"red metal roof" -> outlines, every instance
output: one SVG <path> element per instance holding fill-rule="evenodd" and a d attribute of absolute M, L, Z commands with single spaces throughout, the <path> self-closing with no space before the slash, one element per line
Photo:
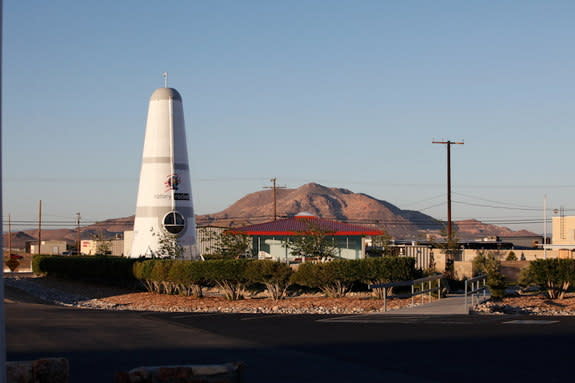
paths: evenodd
<path fill-rule="evenodd" d="M 307 232 L 318 230 L 332 236 L 367 236 L 384 235 L 382 231 L 363 226 L 328 220 L 312 216 L 298 216 L 290 218 L 278 220 L 234 229 L 230 232 L 244 234 L 252 236 L 256 235 L 267 236 L 289 236 L 302 235 Z"/>

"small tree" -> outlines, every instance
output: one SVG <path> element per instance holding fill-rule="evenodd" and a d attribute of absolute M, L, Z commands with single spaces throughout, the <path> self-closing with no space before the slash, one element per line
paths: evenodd
<path fill-rule="evenodd" d="M 515 253 L 513 252 L 515 251 L 510 251 L 507 256 L 506 259 L 506 261 L 517 261 L 517 257 Z"/>
<path fill-rule="evenodd" d="M 156 232 L 152 231 L 152 235 L 158 237 L 159 245 L 157 251 L 153 254 L 153 258 L 182 259 L 184 254 L 184 250 L 183 246 L 179 243 L 178 239 L 178 235 L 172 234 L 164 231 Z"/>
<path fill-rule="evenodd" d="M 99 230 L 99 231 L 91 236 L 94 241 L 96 242 L 95 255 L 107 255 L 111 253 L 111 247 L 112 245 L 111 240 L 107 239 L 106 236 L 105 232 L 103 230 Z"/>
<path fill-rule="evenodd" d="M 227 230 L 222 232 L 210 231 L 204 231 L 205 234 L 208 241 L 213 242 L 213 245 L 207 248 L 208 255 L 206 255 L 206 258 L 213 259 L 238 259 L 248 254 L 251 246 L 251 241 L 249 236 L 244 234 Z"/>
<path fill-rule="evenodd" d="M 293 255 L 304 257 L 333 258 L 337 255 L 338 250 L 331 232 L 324 230 L 313 222 L 307 222 L 308 227 L 305 231 L 299 232 L 293 237 L 286 241 L 283 246 L 288 248 Z"/>
<path fill-rule="evenodd" d="M 483 251 L 479 251 L 477 256 L 473 259 L 473 268 L 475 273 L 479 274 L 483 273 L 487 275 L 486 283 L 490 290 L 492 298 L 497 300 L 503 298 L 505 287 L 505 282 L 500 270 L 501 268 L 501 262 L 497 259 L 496 255 L 491 252 L 486 253 Z"/>
<path fill-rule="evenodd" d="M 111 253 L 111 245 L 112 245 L 110 240 L 98 240 L 96 246 L 96 255 L 107 255 Z"/>
<path fill-rule="evenodd" d="M 443 228 L 440 233 L 440 235 L 444 240 L 435 244 L 439 249 L 443 249 L 446 255 L 446 266 L 445 273 L 451 278 L 453 278 L 455 256 L 460 252 L 459 247 L 459 240 L 457 236 L 457 231 L 455 227 L 453 227 L 452 234 L 450 239 L 446 228 Z"/>
<path fill-rule="evenodd" d="M 390 245 L 391 245 L 392 238 L 389 234 L 385 233 L 386 234 L 376 236 L 372 236 L 372 246 L 375 250 L 374 253 L 378 255 L 389 256 L 397 255 L 393 250 Z M 381 251 L 378 250 L 381 249 Z"/>

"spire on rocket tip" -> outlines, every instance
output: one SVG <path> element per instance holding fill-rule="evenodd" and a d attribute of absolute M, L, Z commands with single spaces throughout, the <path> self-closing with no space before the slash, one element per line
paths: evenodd
<path fill-rule="evenodd" d="M 164 81 L 164 88 L 168 88 L 168 72 L 163 72 L 162 74 Z"/>

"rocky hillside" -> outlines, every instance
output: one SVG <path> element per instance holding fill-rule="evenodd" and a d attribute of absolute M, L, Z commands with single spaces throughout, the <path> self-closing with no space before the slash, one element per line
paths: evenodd
<path fill-rule="evenodd" d="M 355 193 L 346 189 L 326 187 L 315 183 L 309 183 L 298 188 L 277 190 L 277 217 L 287 217 L 302 212 L 307 212 L 325 218 L 376 227 L 383 230 L 398 239 L 424 239 L 427 234 L 437 235 L 444 228 L 444 223 L 420 212 L 411 210 L 403 210 L 388 202 L 360 193 Z M 263 190 L 245 196 L 221 212 L 196 217 L 198 224 L 231 227 L 239 227 L 245 225 L 269 221 L 273 219 L 273 191 Z M 458 237 L 462 240 L 470 240 L 487 236 L 535 235 L 525 230 L 515 231 L 505 227 L 486 224 L 476 220 L 455 221 L 458 232 Z M 103 221 L 89 226 L 82 227 L 82 239 L 89 239 L 97 235 L 103 235 L 109 238 L 116 234 L 133 228 L 134 216 Z M 74 229 L 58 229 L 56 230 L 43 230 L 42 238 L 47 240 L 52 239 L 66 240 L 73 244 L 78 235 Z M 37 229 L 12 234 L 13 247 L 23 247 L 25 241 L 37 238 Z M 5 235 L 5 245 L 7 240 L 7 235 Z"/>
<path fill-rule="evenodd" d="M 284 217 L 291 216 L 304 211 L 325 218 L 372 226 L 383 229 L 395 238 L 402 239 L 422 239 L 428 234 L 438 235 L 444 226 L 444 223 L 420 212 L 411 210 L 403 210 L 390 203 L 362 193 L 355 193 L 346 189 L 326 187 L 315 183 L 309 183 L 298 188 L 277 190 L 277 217 Z M 198 223 L 207 224 L 236 227 L 244 225 L 264 222 L 273 219 L 273 193 L 270 189 L 249 194 L 242 198 L 226 209 L 218 213 L 198 217 Z M 535 235 L 527 231 L 516 232 L 505 227 L 485 224 L 475 220 L 455 222 L 459 239 L 474 239 L 490 235 L 502 236 L 507 235 Z"/>

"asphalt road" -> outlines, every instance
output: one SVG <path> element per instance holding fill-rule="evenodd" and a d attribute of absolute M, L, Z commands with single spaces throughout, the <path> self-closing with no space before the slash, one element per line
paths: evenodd
<path fill-rule="evenodd" d="M 573 366 L 571 351 L 575 342 L 575 318 L 569 317 L 464 316 L 400 317 L 377 315 L 346 316 L 160 313 L 140 313 L 81 310 L 40 304 L 24 297 L 19 297 L 6 304 L 8 360 L 26 360 L 52 356 L 64 356 L 71 362 L 71 382 L 113 382 L 114 372 L 145 365 L 198 364 L 242 361 L 246 363 L 245 382 L 499 382 L 561 382 L 573 380 Z"/>

